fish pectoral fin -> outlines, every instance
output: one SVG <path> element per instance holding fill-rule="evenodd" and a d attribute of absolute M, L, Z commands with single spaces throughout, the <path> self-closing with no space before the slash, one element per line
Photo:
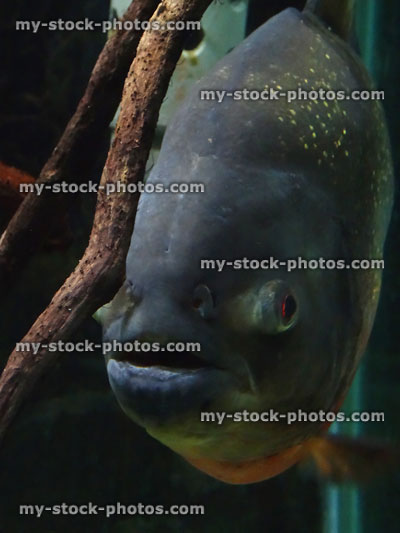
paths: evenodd
<path fill-rule="evenodd" d="M 313 438 L 307 443 L 308 459 L 311 458 L 320 473 L 331 481 L 337 483 L 343 483 L 350 482 L 358 484 L 368 483 L 378 477 L 390 474 L 399 469 L 400 465 L 400 455 L 399 448 L 386 443 L 369 441 L 370 440 L 331 435 L 325 437 Z"/>

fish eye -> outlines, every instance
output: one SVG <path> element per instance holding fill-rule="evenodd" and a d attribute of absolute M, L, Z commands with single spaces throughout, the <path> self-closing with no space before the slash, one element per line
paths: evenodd
<path fill-rule="evenodd" d="M 297 321 L 298 315 L 298 303 L 295 295 L 288 285 L 282 281 L 277 280 L 269 282 L 263 286 L 258 295 L 258 329 L 267 334 L 278 334 L 287 331 L 293 327 Z"/>
<path fill-rule="evenodd" d="M 275 335 L 283 333 L 294 327 L 297 322 L 299 315 L 299 304 L 297 296 L 295 292 L 287 283 L 282 280 L 272 280 L 260 285 L 254 286 L 244 292 L 239 294 L 236 298 L 230 301 L 229 307 L 225 310 L 224 314 L 226 322 L 235 330 L 248 333 L 252 332 L 264 335 Z"/>

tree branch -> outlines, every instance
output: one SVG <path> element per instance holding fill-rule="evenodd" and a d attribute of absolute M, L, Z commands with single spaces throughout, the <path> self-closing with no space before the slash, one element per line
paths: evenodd
<path fill-rule="evenodd" d="M 75 112 L 53 152 L 40 174 L 38 183 L 52 184 L 64 181 L 79 181 L 93 166 L 101 139 L 106 132 L 120 102 L 124 81 L 135 54 L 142 32 L 137 30 L 125 31 L 119 30 L 106 43 L 91 74 L 87 88 Z M 40 197 L 34 193 L 28 194 L 14 215 L 0 239 L 0 291 L 6 290 L 13 279 L 18 279 L 17 273 L 21 267 L 46 238 L 51 227 L 50 220 L 59 215 L 60 207 L 59 199 L 44 189 Z M 154 12 L 160 0 L 134 0 L 124 15 L 123 20 L 148 20 Z"/>
<path fill-rule="evenodd" d="M 48 307 L 35 323 L 22 342 L 47 344 L 69 338 L 87 316 L 111 298 L 122 282 L 124 266 L 134 221 L 138 197 L 125 192 L 108 196 L 100 191 L 90 242 L 77 268 L 56 294 Z M 113 143 L 101 179 L 101 185 L 122 181 L 128 184 L 140 181 L 144 176 L 146 163 L 151 146 L 161 104 L 167 90 L 169 81 L 182 49 L 183 33 L 178 31 L 149 31 L 144 32 L 125 84 L 120 114 Z M 36 354 L 13 351 L 0 380 L 0 437 L 2 437 L 22 402 L 38 378 L 56 357 L 43 348 Z M 212 0 L 163 0 L 152 19 L 160 22 L 198 20 Z"/>

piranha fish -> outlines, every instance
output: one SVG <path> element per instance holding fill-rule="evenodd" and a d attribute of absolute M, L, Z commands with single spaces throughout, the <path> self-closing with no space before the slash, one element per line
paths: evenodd
<path fill-rule="evenodd" d="M 112 390 L 125 413 L 153 436 L 201 470 L 227 483 L 253 483 L 275 476 L 311 454 L 326 472 L 349 470 L 358 448 L 325 436 L 329 424 L 310 422 L 245 423 L 228 420 L 220 425 L 201 422 L 200 412 L 318 412 L 338 411 L 347 393 L 368 340 L 377 308 L 381 282 L 381 270 L 334 269 L 260 270 L 226 268 L 221 271 L 200 268 L 202 259 L 234 261 L 239 258 L 287 260 L 291 258 L 345 260 L 347 266 L 355 259 L 381 259 L 392 207 L 393 167 L 386 123 L 379 101 L 332 100 L 250 100 L 226 98 L 221 101 L 200 98 L 200 90 L 272 90 L 281 91 L 322 89 L 347 92 L 373 89 L 365 67 L 347 42 L 352 1 L 313 0 L 301 12 L 291 7 L 269 20 L 220 61 L 211 72 L 198 82 L 167 128 L 159 158 L 146 183 L 155 184 L 204 183 L 204 193 L 142 193 L 126 265 L 126 280 L 113 301 L 99 312 L 106 341 L 159 343 L 164 349 L 169 342 L 199 342 L 201 352 L 117 352 L 107 357 L 107 370 Z"/>

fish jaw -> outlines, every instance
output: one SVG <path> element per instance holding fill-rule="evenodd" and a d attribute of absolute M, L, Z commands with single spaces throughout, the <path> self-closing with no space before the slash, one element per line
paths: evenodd
<path fill-rule="evenodd" d="M 207 367 L 192 369 L 176 369 L 153 366 L 145 367 L 137 366 L 129 362 L 110 359 L 107 365 L 108 374 L 111 387 L 120 405 L 130 418 L 147 429 L 167 424 L 170 420 L 185 416 L 189 412 L 200 411 L 203 405 L 209 405 L 214 401 L 238 386 L 237 379 L 227 371 L 214 367 Z"/>

